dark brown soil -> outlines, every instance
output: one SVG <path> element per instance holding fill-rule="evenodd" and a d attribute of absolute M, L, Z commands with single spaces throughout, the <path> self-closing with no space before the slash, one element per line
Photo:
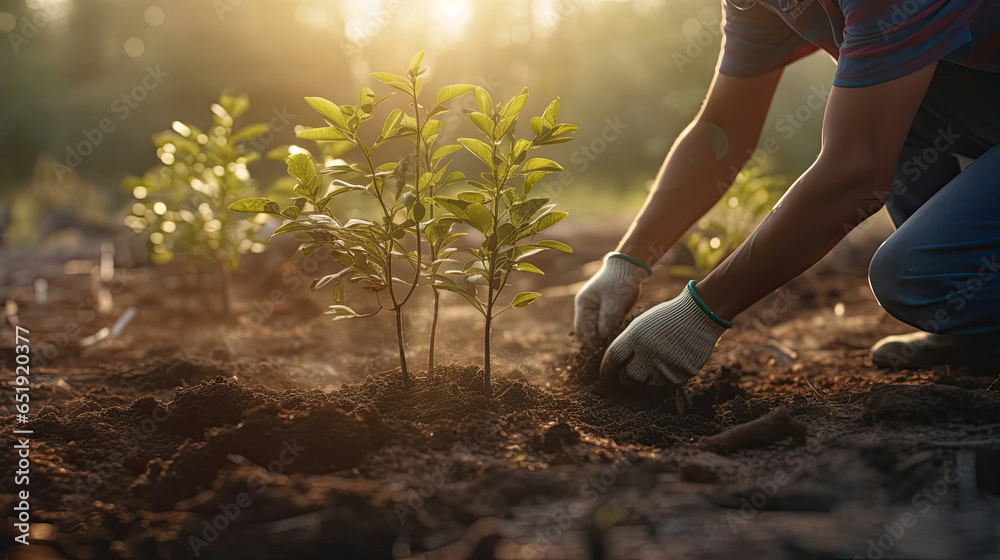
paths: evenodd
<path fill-rule="evenodd" d="M 574 283 L 586 277 L 584 264 L 607 249 L 597 245 L 576 255 L 551 255 L 546 275 L 523 285 L 547 294 L 525 312 L 503 316 L 494 333 L 496 369 L 492 401 L 481 392 L 477 316 L 452 301 L 445 305 L 436 372 L 421 371 L 426 327 L 422 314 L 409 317 L 413 386 L 403 389 L 390 325 L 384 316 L 366 323 L 330 324 L 316 313 L 320 296 L 292 293 L 258 321 L 254 313 L 280 276 L 243 285 L 235 319 L 209 319 L 169 298 L 153 297 L 169 284 L 162 269 L 138 269 L 110 315 L 79 322 L 81 334 L 33 368 L 31 420 L 32 440 L 31 495 L 33 546 L 10 549 L 10 558 L 418 558 L 559 558 L 867 558 L 1000 558 L 1000 396 L 987 389 L 995 379 L 956 367 L 894 372 L 875 370 L 867 360 L 867 347 L 880 337 L 909 330 L 885 316 L 872 299 L 863 278 L 836 275 L 823 267 L 789 286 L 794 297 L 775 295 L 748 312 L 722 342 L 708 367 L 684 389 L 621 388 L 597 378 L 597 358 L 577 355 L 567 334 Z M 53 302 L 22 305 L 20 316 L 42 351 L 73 319 L 87 286 L 65 276 L 51 280 Z M 139 305 L 139 316 L 120 338 L 82 349 L 73 342 L 109 323 L 128 305 Z M 11 396 L 13 340 L 4 338 L 0 347 L 5 435 L 15 426 Z M 684 283 L 653 278 L 639 308 L 673 295 Z M 7 476 L 0 483 L 0 505 L 11 512 L 18 486 Z M 11 436 L 0 449 L 0 465 L 16 464 Z M 917 521 L 899 535 L 904 514 Z M 8 522 L 4 540 L 16 533 Z"/>

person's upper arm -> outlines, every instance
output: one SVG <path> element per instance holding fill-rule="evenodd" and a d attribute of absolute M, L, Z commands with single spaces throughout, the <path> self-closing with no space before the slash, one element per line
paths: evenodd
<path fill-rule="evenodd" d="M 895 79 L 870 86 L 853 88 L 833 87 L 824 117 L 822 149 L 816 165 L 820 175 L 831 179 L 829 186 L 836 194 L 852 189 L 870 193 L 880 192 L 887 194 L 899 156 L 915 115 L 931 82 L 937 63 L 933 64 Z"/>
<path fill-rule="evenodd" d="M 860 87 L 874 85 L 905 76 L 938 61 L 971 41 L 972 37 L 969 27 L 983 0 L 931 0 L 926 2 L 900 3 L 896 0 L 838 0 L 845 18 L 845 28 L 834 84 L 839 87 Z"/>
<path fill-rule="evenodd" d="M 813 52 L 818 48 L 801 37 L 775 13 L 758 4 L 747 10 L 738 10 L 723 0 L 724 12 L 722 54 L 718 71 L 722 75 L 740 78 L 746 78 L 760 76 L 781 68 Z"/>
<path fill-rule="evenodd" d="M 746 78 L 731 77 L 717 72 L 708 92 L 703 108 L 696 118 L 694 123 L 710 123 L 720 129 L 714 133 L 722 132 L 721 138 L 713 138 L 713 144 L 725 144 L 726 150 L 716 150 L 720 155 L 723 151 L 735 160 L 726 162 L 726 164 L 741 167 L 757 144 L 774 94 L 784 69 L 780 67 L 763 75 Z"/>

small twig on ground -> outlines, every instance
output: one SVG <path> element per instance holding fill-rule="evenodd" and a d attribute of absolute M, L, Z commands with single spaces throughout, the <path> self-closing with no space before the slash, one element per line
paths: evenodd
<path fill-rule="evenodd" d="M 819 397 L 824 401 L 828 401 L 828 398 L 820 393 L 815 387 L 807 376 L 803 374 L 803 379 L 810 389 Z"/>

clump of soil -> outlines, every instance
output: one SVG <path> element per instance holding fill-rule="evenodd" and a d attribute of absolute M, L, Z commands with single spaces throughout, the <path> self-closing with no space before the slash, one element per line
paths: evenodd
<path fill-rule="evenodd" d="M 243 411 L 262 403 L 262 396 L 251 390 L 235 379 L 219 376 L 209 382 L 205 382 L 191 388 L 179 390 L 169 407 L 169 425 L 171 430 L 183 436 L 200 439 L 206 428 L 222 426 L 228 424 L 235 424 L 240 421 Z"/>
<path fill-rule="evenodd" d="M 193 386 L 221 375 L 225 377 L 235 377 L 247 383 L 263 385 L 275 389 L 290 389 L 296 386 L 286 372 L 277 365 L 266 362 L 257 363 L 235 362 L 231 363 L 226 360 L 213 360 L 191 357 L 182 357 L 170 359 L 156 359 L 113 375 L 112 381 L 124 388 L 136 391 L 154 392 L 176 388 Z"/>
<path fill-rule="evenodd" d="M 872 388 L 865 403 L 861 419 L 871 424 L 895 426 L 906 425 L 919 425 L 928 426 L 946 422 L 976 425 L 1000 423 L 1000 393 L 983 390 L 971 390 L 945 385 L 880 385 Z"/>
<path fill-rule="evenodd" d="M 322 404 L 303 414 L 285 410 L 280 404 L 280 395 L 270 395 L 277 398 L 266 404 L 244 411 L 240 424 L 209 431 L 204 441 L 186 440 L 170 458 L 151 460 L 145 473 L 137 479 L 133 486 L 158 509 L 169 509 L 179 500 L 193 497 L 199 491 L 211 488 L 219 471 L 229 464 L 231 454 L 242 457 L 274 474 L 338 472 L 358 466 L 367 454 L 381 447 L 386 442 L 386 431 L 380 415 L 372 409 L 349 414 L 333 404 Z M 247 398 L 247 405 L 255 401 Z"/>

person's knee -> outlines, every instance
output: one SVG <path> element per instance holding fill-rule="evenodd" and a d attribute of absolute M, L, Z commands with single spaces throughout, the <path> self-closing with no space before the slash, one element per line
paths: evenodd
<path fill-rule="evenodd" d="M 900 256 L 894 246 L 894 241 L 890 238 L 879 247 L 872 258 L 869 267 L 868 274 L 870 286 L 875 297 L 879 304 L 888 311 L 893 305 L 898 292 L 899 260 Z"/>
<path fill-rule="evenodd" d="M 943 302 L 949 288 L 937 279 L 935 273 L 927 259 L 921 259 L 920 248 L 910 246 L 901 240 L 890 237 L 875 253 L 869 267 L 869 283 L 878 303 L 892 316 L 919 329 L 929 332 L 939 332 L 947 326 L 949 317 L 942 316 L 948 312 L 935 303 Z"/>

